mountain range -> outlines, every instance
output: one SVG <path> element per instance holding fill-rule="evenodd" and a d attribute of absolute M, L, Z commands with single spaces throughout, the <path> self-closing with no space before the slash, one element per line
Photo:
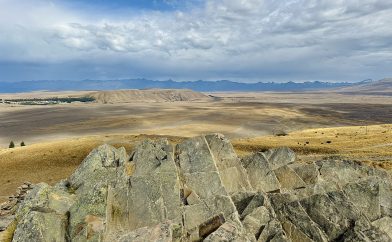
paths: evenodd
<path fill-rule="evenodd" d="M 205 81 L 201 80 L 197 81 L 184 81 L 184 82 L 169 80 L 163 81 L 159 81 L 144 79 L 124 79 L 120 80 L 82 80 L 78 81 L 48 80 L 25 81 L 17 82 L 0 82 L 0 93 L 12 93 L 38 91 L 67 91 L 71 90 L 75 91 L 82 90 L 108 90 L 131 89 L 150 89 L 154 88 L 165 89 L 189 89 L 202 92 L 229 91 L 301 91 L 310 90 L 331 89 L 347 87 L 355 85 L 367 83 L 369 81 L 363 81 L 355 84 L 346 82 L 323 82 L 319 81 L 305 82 L 283 82 L 285 83 L 269 82 L 245 83 L 225 80 L 213 81 Z"/>

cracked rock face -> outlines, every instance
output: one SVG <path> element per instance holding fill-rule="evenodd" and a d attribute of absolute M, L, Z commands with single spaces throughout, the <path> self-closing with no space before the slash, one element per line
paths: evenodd
<path fill-rule="evenodd" d="M 258 153 L 239 159 L 229 141 L 221 135 L 215 134 L 188 139 L 174 147 L 165 139 L 155 141 L 145 140 L 138 145 L 132 154 L 128 155 L 124 150 L 104 145 L 91 152 L 78 169 L 67 179 L 52 187 L 45 184 L 36 184 L 20 205 L 15 215 L 13 241 L 40 241 L 44 242 L 61 241 L 215 241 L 392 241 L 392 181 L 389 173 L 350 161 L 338 160 L 323 160 L 308 164 L 296 162 L 294 152 L 286 148 L 273 149 L 263 153 Z"/>

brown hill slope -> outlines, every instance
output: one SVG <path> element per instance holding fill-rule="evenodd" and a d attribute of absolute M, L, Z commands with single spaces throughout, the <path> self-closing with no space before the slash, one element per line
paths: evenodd
<path fill-rule="evenodd" d="M 100 91 L 89 94 L 89 96 L 95 98 L 97 102 L 102 103 L 118 103 L 141 102 L 166 102 L 189 101 L 206 100 L 210 97 L 204 94 L 190 90 L 166 89 L 150 89 L 146 90 L 127 90 L 105 91 Z"/>
<path fill-rule="evenodd" d="M 348 92 L 346 93 L 355 92 L 359 93 L 378 94 L 391 94 L 392 96 L 392 78 L 386 78 L 378 81 L 362 83 L 360 84 L 342 88 L 337 91 L 341 92 Z"/>

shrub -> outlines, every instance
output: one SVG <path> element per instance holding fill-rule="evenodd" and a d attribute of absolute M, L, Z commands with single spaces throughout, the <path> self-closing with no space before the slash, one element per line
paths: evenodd
<path fill-rule="evenodd" d="M 14 148 L 15 146 L 14 142 L 12 140 L 9 145 L 9 148 Z"/>
<path fill-rule="evenodd" d="M 26 146 L 23 140 L 20 144 L 21 147 Z"/>
<path fill-rule="evenodd" d="M 275 131 L 274 134 L 276 136 L 286 136 L 289 134 L 287 133 L 286 132 L 282 130 L 277 130 L 279 131 Z"/>

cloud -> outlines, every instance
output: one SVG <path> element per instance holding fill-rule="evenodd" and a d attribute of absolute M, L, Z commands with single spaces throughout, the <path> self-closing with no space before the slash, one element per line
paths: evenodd
<path fill-rule="evenodd" d="M 38 1 L 33 4 L 25 0 L 18 1 L 0 0 L 0 32 L 7 33 L 7 37 L 0 37 L 0 49 L 3 54 L 0 58 L 2 62 L 22 62 L 47 64 L 48 68 L 63 62 L 66 71 L 73 63 L 81 63 L 92 68 L 90 72 L 82 72 L 90 78 L 108 77 L 113 78 L 137 75 L 152 78 L 168 78 L 198 79 L 233 78 L 239 80 L 361 80 L 369 77 L 380 78 L 391 74 L 388 67 L 392 60 L 392 2 L 377 0 L 356 1 L 352 0 L 284 0 L 280 1 L 268 0 L 207 0 L 190 8 L 179 8 L 173 11 L 122 11 L 121 16 L 106 14 L 102 17 L 100 12 L 89 12 L 70 8 L 60 2 Z M 176 7 L 177 1 L 168 2 Z M 29 14 L 24 15 L 18 14 L 25 11 Z M 60 73 L 66 76 L 65 70 Z M 71 78 L 76 78 L 73 72 Z"/>

